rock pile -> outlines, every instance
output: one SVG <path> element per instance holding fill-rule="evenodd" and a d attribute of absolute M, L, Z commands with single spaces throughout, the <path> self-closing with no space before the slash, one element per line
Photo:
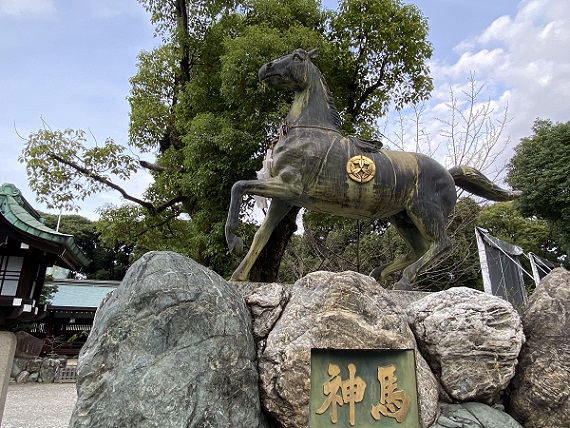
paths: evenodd
<path fill-rule="evenodd" d="M 290 292 L 291 297 L 277 322 L 268 334 L 259 362 L 262 396 L 265 409 L 284 428 L 303 427 L 307 425 L 308 417 L 310 382 L 310 360 L 312 348 L 363 349 L 416 349 L 416 342 L 405 318 L 401 316 L 401 308 L 388 297 L 388 292 L 379 287 L 373 278 L 350 272 L 337 274 L 328 272 L 316 272 L 295 283 Z M 416 355 L 421 426 L 428 426 L 434 421 L 437 414 L 438 387 L 436 379 L 420 354 Z"/>
<path fill-rule="evenodd" d="M 11 378 L 17 383 L 35 382 L 44 383 L 49 383 L 54 382 L 59 372 L 59 370 L 66 366 L 67 357 L 57 357 L 35 358 L 31 359 L 21 358 L 14 358 L 11 371 Z"/>
<path fill-rule="evenodd" d="M 512 306 L 498 298 L 471 289 L 459 288 L 426 295 L 415 293 L 400 294 L 383 290 L 372 278 L 352 272 L 314 272 L 292 285 L 229 283 L 189 259 L 167 252 L 148 253 L 132 267 L 121 285 L 98 312 L 92 332 L 80 358 L 78 373 L 78 400 L 69 428 L 90 427 L 241 427 L 305 428 L 308 422 L 311 348 L 360 349 L 415 349 L 420 427 L 473 428 L 522 427 L 501 408 L 506 401 L 508 411 L 526 427 L 567 428 L 569 368 L 569 274 L 565 271 L 554 272 L 548 280 L 567 288 L 565 293 L 548 285 L 537 290 L 522 320 Z M 552 379 L 538 378 L 533 363 L 542 357 L 549 369 L 557 373 Z M 549 413 L 540 422 L 534 414 Z M 523 324 L 528 340 L 524 346 Z M 549 387 L 553 384 L 560 385 L 558 391 Z M 558 327 L 547 323 L 558 320 Z M 547 320 L 538 319 L 545 312 Z"/>

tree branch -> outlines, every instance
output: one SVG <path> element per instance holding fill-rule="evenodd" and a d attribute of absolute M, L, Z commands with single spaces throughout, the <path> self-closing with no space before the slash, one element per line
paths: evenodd
<path fill-rule="evenodd" d="M 379 76 L 375 83 L 370 86 L 366 88 L 356 103 L 353 110 L 354 118 L 359 114 L 361 110 L 363 105 L 374 91 L 378 89 L 384 83 L 383 81 L 386 67 L 388 62 L 386 55 L 383 59 L 382 64 L 380 70 Z"/>
<path fill-rule="evenodd" d="M 125 199 L 140 205 L 152 213 L 159 213 L 179 202 L 183 202 L 188 198 L 185 196 L 178 196 L 158 206 L 151 203 L 135 197 L 126 192 L 122 187 L 117 185 L 107 178 L 95 173 L 92 171 L 74 162 L 69 161 L 50 151 L 48 155 L 53 159 L 81 173 L 87 177 L 101 184 L 103 184 L 119 192 Z"/>
<path fill-rule="evenodd" d="M 149 162 L 142 160 L 140 160 L 139 163 L 142 167 L 153 171 L 160 172 L 165 172 L 166 170 L 166 168 L 157 164 Z"/>

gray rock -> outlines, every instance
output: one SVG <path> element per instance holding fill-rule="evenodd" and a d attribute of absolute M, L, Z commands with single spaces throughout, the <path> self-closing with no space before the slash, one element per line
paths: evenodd
<path fill-rule="evenodd" d="M 25 383 L 27 382 L 29 377 L 30 377 L 30 372 L 29 372 L 25 370 L 23 371 L 22 371 L 17 375 L 15 379 L 16 383 Z"/>
<path fill-rule="evenodd" d="M 12 364 L 11 373 L 11 378 L 16 378 L 18 374 L 22 372 L 26 367 L 29 360 L 27 359 L 14 357 Z"/>
<path fill-rule="evenodd" d="M 25 370 L 26 370 L 31 373 L 35 372 L 39 372 L 41 368 L 43 362 L 43 358 L 37 358 L 29 360 L 28 361 Z"/>
<path fill-rule="evenodd" d="M 291 285 L 275 283 L 241 283 L 233 283 L 244 297 L 251 311 L 253 320 L 253 331 L 254 339 L 258 341 L 266 339 L 269 333 L 281 315 L 285 306 L 289 300 Z"/>
<path fill-rule="evenodd" d="M 253 323 L 253 336 L 256 343 L 257 355 L 259 361 L 266 345 L 266 339 L 268 335 L 281 315 L 290 297 L 291 284 L 267 283 L 255 283 L 235 282 L 231 284 L 235 285 L 244 298 L 250 309 Z"/>
<path fill-rule="evenodd" d="M 416 342 L 407 323 L 404 310 L 392 302 L 387 291 L 383 290 L 373 278 L 352 272 L 335 273 L 327 272 L 315 272 L 296 282 L 292 288 L 290 299 L 267 338 L 259 365 L 262 393 L 262 403 L 281 428 L 298 428 L 307 426 L 310 384 L 310 362 L 311 348 L 364 349 L 416 349 Z M 417 378 L 421 426 L 428 427 L 435 419 L 437 412 L 437 383 L 425 360 L 416 352 Z"/>
<path fill-rule="evenodd" d="M 47 358 L 43 360 L 39 373 L 43 383 L 44 382 L 49 383 L 53 382 L 62 364 L 61 360 L 58 358 Z"/>
<path fill-rule="evenodd" d="M 524 338 L 521 320 L 515 309 L 506 301 L 488 294 L 472 289 L 460 287 L 432 294 L 408 306 L 409 321 L 422 353 L 438 378 L 444 391 L 451 399 L 459 401 L 479 401 L 490 404 L 498 402 L 503 392 L 514 375 L 518 357 Z"/>
<path fill-rule="evenodd" d="M 54 358 L 48 358 L 43 360 L 42 364 L 39 371 L 39 375 L 42 381 L 42 382 L 49 383 L 53 382 L 61 366 L 61 362 L 60 359 Z"/>
<path fill-rule="evenodd" d="M 452 404 L 442 403 L 440 409 L 440 414 L 436 422 L 431 428 L 521 428 L 520 424 L 506 413 L 482 403 L 474 402 L 469 402 L 460 404 Z"/>
<path fill-rule="evenodd" d="M 412 304 L 433 293 L 430 292 L 418 291 L 388 290 L 389 295 L 391 300 L 393 301 L 403 308 L 406 309 Z"/>
<path fill-rule="evenodd" d="M 251 318 L 243 298 L 222 278 L 191 260 L 171 252 L 152 252 L 146 254 L 130 268 L 124 280 L 97 313 L 93 329 L 80 356 L 78 370 L 78 400 L 73 412 L 69 427 L 176 428 L 184 427 L 203 428 L 207 427 L 226 428 L 261 428 L 266 426 L 260 410 L 254 343 L 251 333 Z"/>
<path fill-rule="evenodd" d="M 556 269 L 544 278 L 529 300 L 529 304 L 523 315 L 524 330 L 527 340 L 521 351 L 520 360 L 515 377 L 509 387 L 507 404 L 508 412 L 526 427 L 543 428 L 570 428 L 570 272 L 563 269 Z"/>

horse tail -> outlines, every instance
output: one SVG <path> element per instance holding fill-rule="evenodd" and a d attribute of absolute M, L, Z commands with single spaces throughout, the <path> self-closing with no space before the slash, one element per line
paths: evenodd
<path fill-rule="evenodd" d="M 456 166 L 448 170 L 448 171 L 453 178 L 456 185 L 473 194 L 493 201 L 509 201 L 517 198 L 521 196 L 523 192 L 516 190 L 510 190 L 504 189 L 493 183 L 479 171 L 469 166 Z"/>

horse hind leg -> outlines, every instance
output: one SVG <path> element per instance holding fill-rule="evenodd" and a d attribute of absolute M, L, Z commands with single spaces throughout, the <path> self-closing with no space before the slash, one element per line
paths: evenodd
<path fill-rule="evenodd" d="M 417 260 L 406 267 L 403 271 L 401 280 L 396 285 L 396 289 L 405 289 L 410 290 L 416 281 L 418 275 L 427 268 L 437 261 L 438 258 L 449 250 L 451 246 L 451 242 L 446 233 L 446 229 L 445 216 L 434 204 L 417 204 L 408 211 L 408 214 L 425 240 L 429 245 L 424 253 Z"/>
<path fill-rule="evenodd" d="M 370 275 L 376 278 L 379 276 L 384 279 L 389 275 L 405 268 L 420 258 L 429 248 L 429 244 L 406 213 L 401 213 L 391 219 L 393 225 L 408 247 L 409 251 L 406 255 L 385 266 L 379 267 L 373 270 Z"/>

